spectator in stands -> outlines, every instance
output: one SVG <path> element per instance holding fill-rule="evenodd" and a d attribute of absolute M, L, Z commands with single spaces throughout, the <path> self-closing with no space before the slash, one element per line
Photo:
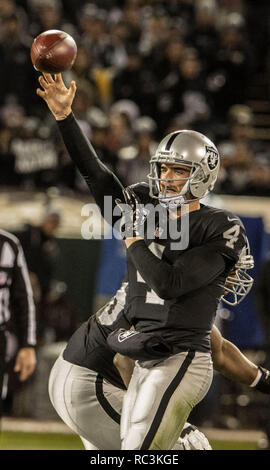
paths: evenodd
<path fill-rule="evenodd" d="M 27 189 L 46 188 L 56 184 L 58 160 L 57 154 L 54 143 L 47 135 L 45 139 L 40 135 L 39 131 L 41 123 L 37 117 L 30 116 L 25 118 L 23 124 L 13 136 L 10 146 L 10 150 L 15 157 L 15 172 L 20 180 L 20 184 L 23 188 Z"/>
<path fill-rule="evenodd" d="M 226 23 L 229 15 L 235 15 L 236 13 L 236 20 L 234 21 L 239 21 L 239 15 L 244 18 L 246 17 L 247 10 L 247 6 L 248 2 L 245 0 L 223 0 L 221 1 L 219 0 L 218 13 L 216 20 L 218 27 L 222 26 L 225 22 Z"/>
<path fill-rule="evenodd" d="M 252 166 L 250 173 L 250 178 L 248 186 L 246 192 L 247 195 L 254 196 L 261 196 L 270 197 L 270 170 L 269 149 L 268 156 L 258 156 Z"/>
<path fill-rule="evenodd" d="M 245 22 L 244 17 L 239 14 L 234 13 L 227 16 L 225 22 L 220 26 L 219 33 L 219 41 L 217 48 L 216 60 L 214 65 L 215 73 L 220 75 L 220 80 L 222 84 L 215 92 L 213 96 L 213 102 L 215 106 L 215 115 L 224 119 L 224 115 L 226 115 L 230 107 L 235 104 L 244 103 L 247 99 L 248 85 L 254 72 L 254 52 L 245 29 Z"/>
<path fill-rule="evenodd" d="M 143 60 L 137 47 L 132 45 L 127 47 L 127 65 L 116 73 L 112 82 L 112 87 L 113 97 L 115 101 L 120 100 L 130 100 L 135 102 L 139 107 L 141 114 L 152 115 L 154 108 L 156 98 L 155 81 L 153 74 L 150 69 L 144 69 Z"/>
<path fill-rule="evenodd" d="M 168 126 L 166 130 L 165 135 L 170 134 L 168 133 L 174 132 L 180 130 L 186 130 L 191 129 L 188 123 L 183 120 L 183 115 L 179 114 L 181 115 L 176 115 L 168 122 Z"/>
<path fill-rule="evenodd" d="M 127 25 L 124 21 L 120 20 L 115 21 L 111 21 L 108 26 L 109 30 L 110 42 L 110 47 L 107 55 L 110 66 L 114 71 L 121 69 L 126 66 L 127 62 L 127 54 L 125 45 L 127 44 L 128 36 L 128 29 Z"/>
<path fill-rule="evenodd" d="M 109 146 L 108 136 L 110 131 L 110 122 L 108 117 L 101 110 L 97 108 L 93 108 L 89 114 L 89 120 L 91 128 L 91 141 L 101 161 L 110 169 L 115 172 L 117 167 L 118 159 L 117 154 L 110 149 Z"/>
<path fill-rule="evenodd" d="M 219 37 L 216 24 L 219 10 L 218 5 L 216 0 L 201 0 L 200 2 L 196 2 L 194 6 L 195 7 L 194 16 L 194 24 L 188 36 L 189 43 L 198 50 L 200 57 L 203 62 L 203 67 L 208 71 L 212 69 L 216 54 Z"/>
<path fill-rule="evenodd" d="M 62 29 L 62 14 L 61 1 L 57 0 L 55 1 L 45 0 L 44 2 L 40 2 L 36 5 L 36 9 L 39 31 L 36 33 L 39 34 L 44 31 L 54 29 Z M 34 3 L 36 2 L 31 2 Z"/>
<path fill-rule="evenodd" d="M 79 31 L 81 39 L 81 43 L 84 45 L 91 57 L 96 68 L 103 68 L 111 65 L 109 61 L 110 43 L 109 36 L 107 35 L 106 26 L 107 12 L 92 3 L 87 3 L 78 14 Z"/>
<path fill-rule="evenodd" d="M 139 46 L 140 54 L 144 57 L 146 65 L 152 68 L 154 67 L 158 70 L 157 64 L 163 59 L 164 53 L 164 49 L 169 40 L 171 40 L 170 29 L 170 20 L 167 14 L 165 9 L 161 8 L 155 7 L 144 21 L 144 25 L 140 39 Z M 175 42 L 179 41 L 179 37 L 176 39 L 175 37 Z"/>
<path fill-rule="evenodd" d="M 133 128 L 135 136 L 135 140 L 134 144 L 123 148 L 119 151 L 119 157 L 118 174 L 125 185 L 129 185 L 134 184 L 139 181 L 147 181 L 147 175 L 149 172 L 149 161 L 151 157 L 155 152 L 157 144 L 155 140 L 155 135 L 157 128 L 156 124 L 153 119 L 147 116 L 140 116 L 135 122 Z"/>
<path fill-rule="evenodd" d="M 31 45 L 31 38 L 25 30 L 22 17 L 16 11 L 5 17 L 5 21 L 2 22 L 2 33 L 0 37 L 0 69 L 5 72 L 0 74 L 0 104 L 5 104 L 12 99 L 13 101 L 18 103 L 24 107 L 27 112 L 34 110 L 37 101 L 31 90 L 34 86 L 36 79 L 36 74 L 32 65 L 29 52 Z"/>
<path fill-rule="evenodd" d="M 257 177 L 257 173 L 258 167 L 261 167 L 262 161 L 269 161 L 269 148 L 255 138 L 255 132 L 253 123 L 254 119 L 253 113 L 249 107 L 245 105 L 236 105 L 230 108 L 229 117 L 229 129 L 230 134 L 228 140 L 220 142 L 219 147 L 222 159 L 222 168 L 220 174 L 219 185 L 215 191 L 230 194 L 251 194 L 254 190 L 254 186 L 260 188 L 256 185 L 261 184 Z"/>
<path fill-rule="evenodd" d="M 19 185 L 19 179 L 15 172 L 15 158 L 14 154 L 10 151 L 10 145 L 12 138 L 12 132 L 11 128 L 7 126 L 4 122 L 0 122 L 0 165 L 1 169 L 0 176 L 0 186 L 4 187 L 13 186 Z"/>
<path fill-rule="evenodd" d="M 205 84 L 205 79 L 206 79 L 203 67 L 197 50 L 193 48 L 186 48 L 179 65 L 180 69 L 180 81 L 181 99 L 183 112 L 182 113 L 182 119 L 190 125 L 194 129 L 203 133 L 208 133 L 208 122 L 211 117 L 211 109 L 207 90 Z"/>
<path fill-rule="evenodd" d="M 161 61 L 157 65 L 155 71 L 158 81 L 156 85 L 157 89 L 156 94 L 156 100 L 155 119 L 157 123 L 159 131 L 162 135 L 164 132 L 164 128 L 168 125 L 168 121 L 173 116 L 183 110 L 183 106 L 181 101 L 182 91 L 180 85 L 180 74 L 179 65 L 184 54 L 185 46 L 183 42 L 178 40 L 172 40 L 167 43 L 164 54 Z"/>
<path fill-rule="evenodd" d="M 16 7 L 15 2 L 14 0 L 0 0 L 0 19 L 1 23 L 4 22 L 6 18 L 7 18 L 16 11 Z"/>
<path fill-rule="evenodd" d="M 240 105 L 231 108 L 229 114 L 229 125 L 230 133 L 227 140 L 223 141 L 219 144 L 219 148 L 221 156 L 221 169 L 219 181 L 220 186 L 217 191 L 229 194 L 240 194 L 245 192 L 249 178 L 249 173 L 254 155 L 251 149 L 250 144 L 254 134 L 253 123 L 253 115 L 250 109 L 245 106 Z"/>
<path fill-rule="evenodd" d="M 134 136 L 132 127 L 132 123 L 139 117 L 140 113 L 139 106 L 138 108 L 137 104 L 130 100 L 120 100 L 112 105 L 109 116 L 110 124 L 110 130 L 108 138 L 109 146 L 114 152 L 118 153 L 120 149 L 124 147 L 129 145 L 134 142 Z"/>
<path fill-rule="evenodd" d="M 128 43 L 133 45 L 138 44 L 141 36 L 142 30 L 142 18 L 140 5 L 140 1 L 132 0 L 126 0 L 122 8 L 122 15 L 123 21 L 127 24 L 128 34 Z"/>
<path fill-rule="evenodd" d="M 77 31 L 75 25 L 67 22 L 65 17 L 66 11 L 64 7 L 64 3 L 60 0 L 29 0 L 29 15 L 31 19 L 31 24 L 30 26 L 31 32 L 34 37 L 46 30 L 57 29 L 66 31 L 77 39 Z"/>

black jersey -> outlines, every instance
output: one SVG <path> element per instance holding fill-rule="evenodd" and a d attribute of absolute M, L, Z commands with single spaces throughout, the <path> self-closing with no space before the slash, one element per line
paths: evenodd
<path fill-rule="evenodd" d="M 107 337 L 111 332 L 120 327 L 129 329 L 130 325 L 125 315 L 125 310 L 128 287 L 128 283 L 124 280 L 120 288 L 112 299 L 94 315 L 92 316 L 77 329 L 70 339 L 63 353 L 64 359 L 74 364 L 91 369 L 99 373 L 108 381 L 116 386 L 124 389 L 125 387 L 119 374 L 117 369 L 113 364 L 113 358 L 115 354 L 108 346 L 106 341 Z"/>
<path fill-rule="evenodd" d="M 239 218 L 227 211 L 201 205 L 200 210 L 189 213 L 189 240 L 188 245 L 184 250 L 171 249 L 172 244 L 180 240 L 181 234 L 181 217 L 177 221 L 179 234 L 179 240 L 172 240 L 168 233 L 165 239 L 159 236 L 161 229 L 160 225 L 155 227 L 156 238 L 135 242 L 127 251 L 127 259 L 129 286 L 127 317 L 137 330 L 146 332 L 157 331 L 170 342 L 180 349 L 193 349 L 201 351 L 206 351 L 210 349 L 210 334 L 218 304 L 223 293 L 226 277 L 238 259 L 240 253 L 246 243 L 245 229 Z"/>

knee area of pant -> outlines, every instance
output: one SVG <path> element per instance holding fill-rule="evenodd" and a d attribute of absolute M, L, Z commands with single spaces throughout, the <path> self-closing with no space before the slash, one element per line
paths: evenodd
<path fill-rule="evenodd" d="M 141 447 L 144 440 L 146 433 L 146 429 L 142 422 L 140 425 L 136 424 L 131 425 L 131 426 L 127 433 L 122 438 L 122 444 L 121 449 L 124 450 L 139 450 Z"/>

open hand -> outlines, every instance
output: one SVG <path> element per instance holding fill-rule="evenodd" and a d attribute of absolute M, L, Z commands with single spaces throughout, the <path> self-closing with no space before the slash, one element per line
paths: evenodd
<path fill-rule="evenodd" d="M 43 89 L 38 88 L 36 92 L 47 104 L 50 110 L 54 116 L 56 120 L 62 120 L 66 118 L 71 112 L 71 108 L 72 104 L 76 91 L 76 85 L 74 81 L 72 81 L 69 88 L 66 87 L 63 81 L 61 73 L 53 75 L 47 73 L 43 73 L 39 78 L 39 83 Z"/>
<path fill-rule="evenodd" d="M 30 347 L 26 347 L 20 349 L 17 355 L 15 364 L 14 369 L 14 371 L 19 373 L 19 379 L 20 381 L 24 381 L 34 372 L 36 365 L 36 356 L 34 348 Z"/>

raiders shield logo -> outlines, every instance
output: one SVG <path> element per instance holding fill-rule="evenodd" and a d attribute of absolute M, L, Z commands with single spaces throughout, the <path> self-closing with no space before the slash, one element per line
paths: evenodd
<path fill-rule="evenodd" d="M 207 159 L 207 163 L 210 170 L 214 170 L 217 166 L 219 161 L 219 157 L 217 152 L 211 147 L 207 147 L 206 145 L 206 150 L 208 155 Z"/>

